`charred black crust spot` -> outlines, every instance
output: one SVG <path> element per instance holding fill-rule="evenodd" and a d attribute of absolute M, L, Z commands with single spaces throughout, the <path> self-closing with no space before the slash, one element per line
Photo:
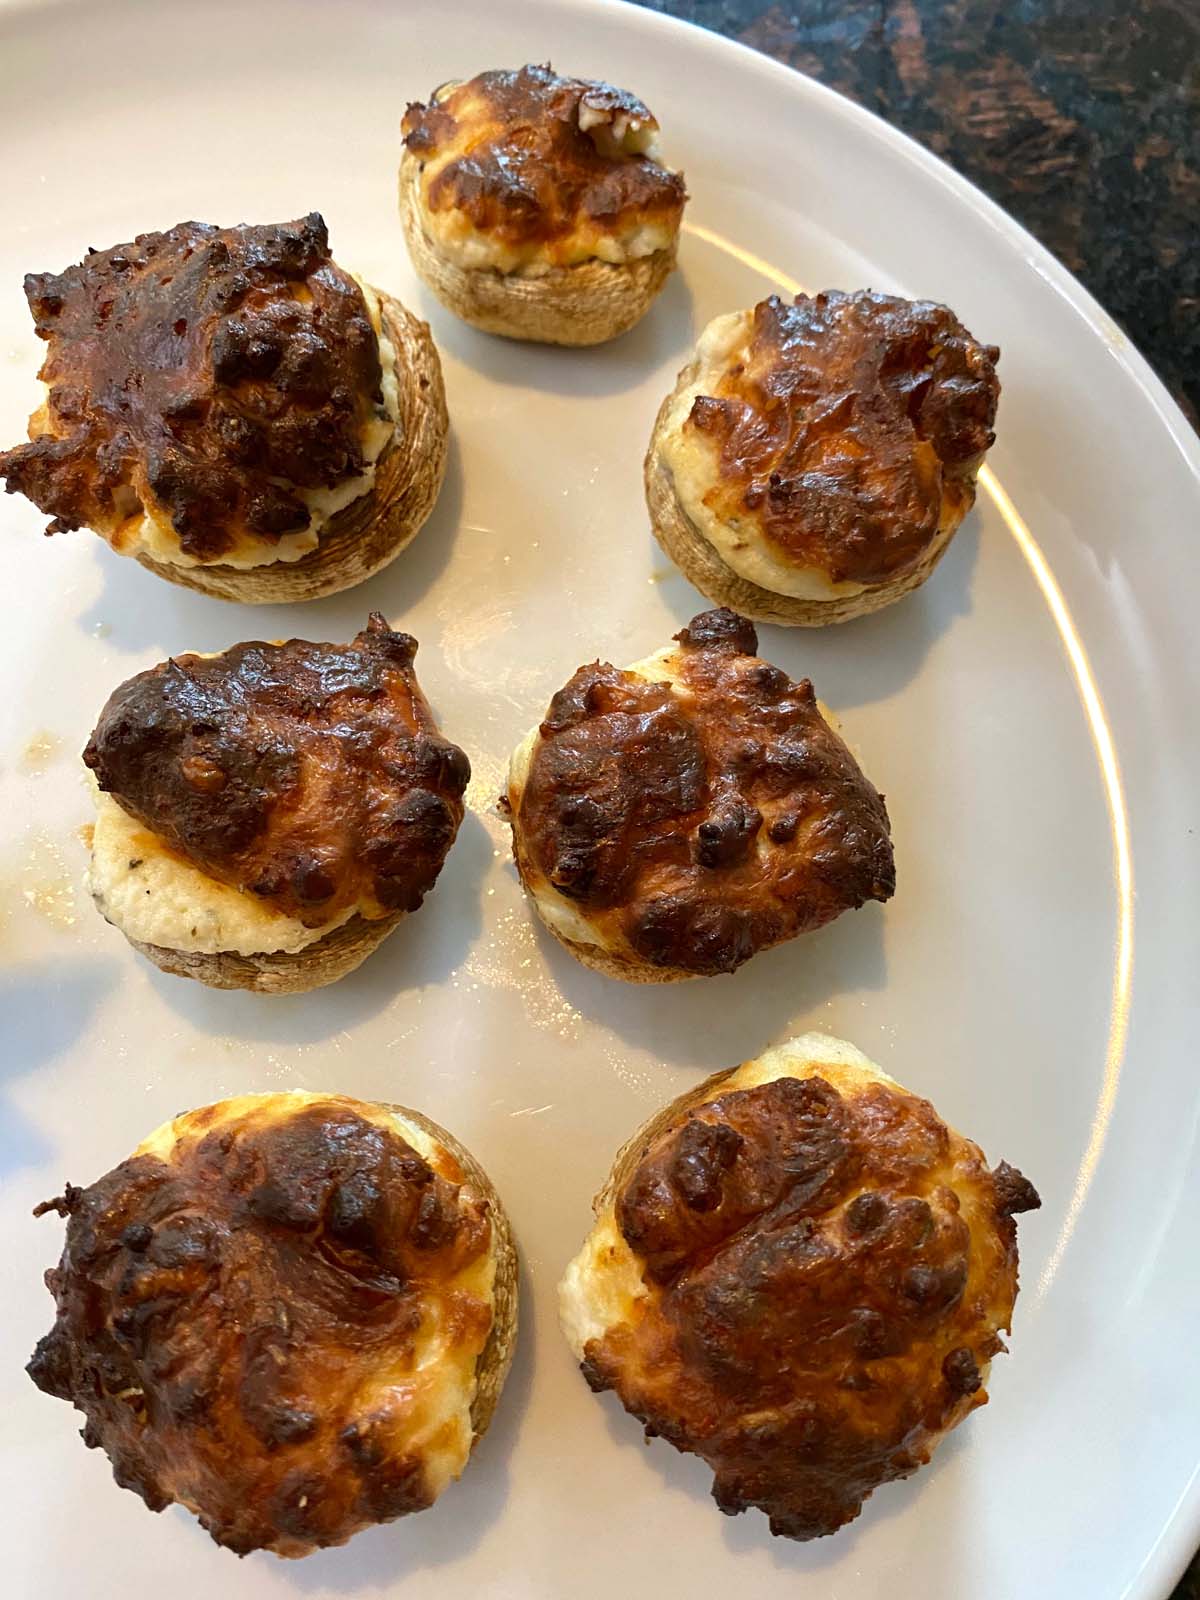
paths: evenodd
<path fill-rule="evenodd" d="M 580 1363 L 580 1371 L 591 1390 L 596 1393 L 601 1393 L 612 1387 L 612 1382 L 593 1357 L 585 1353 L 584 1359 Z"/>
<path fill-rule="evenodd" d="M 982 1386 L 982 1376 L 973 1353 L 969 1348 L 959 1347 L 948 1353 L 943 1362 L 942 1369 L 950 1392 L 958 1398 L 977 1393 Z"/>
<path fill-rule="evenodd" d="M 83 1193 L 82 1189 L 69 1183 L 65 1186 L 63 1194 L 40 1203 L 33 1208 L 32 1214 L 36 1219 L 51 1212 L 63 1217 L 69 1216 L 77 1206 Z"/>
<path fill-rule="evenodd" d="M 727 608 L 721 607 L 699 614 L 673 637 L 686 648 L 695 649 L 726 647 L 744 654 L 755 655 L 758 650 L 758 638 L 754 623 Z"/>
<path fill-rule="evenodd" d="M 883 1225 L 889 1213 L 889 1207 L 886 1198 L 877 1191 L 867 1191 L 857 1196 L 846 1209 L 846 1224 L 854 1234 L 863 1235 L 873 1232 Z"/>
<path fill-rule="evenodd" d="M 1039 1194 L 1031 1182 L 1017 1169 L 1005 1161 L 1001 1161 L 992 1174 L 996 1194 L 998 1214 L 1010 1217 L 1024 1212 L 1039 1209 L 1042 1203 Z"/>
<path fill-rule="evenodd" d="M 745 860 L 753 850 L 755 838 L 762 824 L 762 813 L 737 795 L 726 795 L 711 808 L 708 816 L 698 825 L 693 855 L 699 865 L 711 868 L 731 867 Z"/>
<path fill-rule="evenodd" d="M 672 1183 L 687 1207 L 696 1213 L 712 1210 L 720 1203 L 722 1190 L 722 1176 L 733 1164 L 743 1145 L 742 1137 L 728 1124 L 690 1120 L 681 1131 L 670 1169 Z"/>

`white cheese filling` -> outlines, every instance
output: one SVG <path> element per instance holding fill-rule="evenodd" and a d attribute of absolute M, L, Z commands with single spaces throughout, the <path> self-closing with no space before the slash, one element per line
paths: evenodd
<path fill-rule="evenodd" d="M 593 260 L 620 266 L 672 248 L 677 230 L 659 221 L 638 221 L 614 231 L 602 229 L 594 224 L 580 226 L 571 234 L 544 244 L 513 244 L 478 230 L 454 207 L 432 212 L 421 197 L 420 204 L 422 225 L 435 244 L 440 255 L 462 271 L 493 271 L 506 276 L 543 277 L 554 271 Z"/>
<path fill-rule="evenodd" d="M 85 882 L 101 914 L 131 940 L 191 953 L 228 954 L 298 953 L 352 918 L 356 906 L 315 929 L 267 905 L 257 897 L 219 882 L 173 852 L 160 837 L 130 816 L 112 796 L 95 789 L 96 815 L 91 859 Z"/>

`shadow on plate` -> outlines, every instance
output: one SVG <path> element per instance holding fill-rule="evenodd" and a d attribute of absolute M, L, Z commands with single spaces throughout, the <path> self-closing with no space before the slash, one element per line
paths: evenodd
<path fill-rule="evenodd" d="M 869 906 L 843 916 L 825 928 L 759 954 L 733 974 L 666 984 L 629 984 L 582 967 L 537 921 L 541 950 L 563 997 L 581 1014 L 607 1028 L 630 1046 L 667 1061 L 682 1060 L 710 1072 L 738 1064 L 800 1029 L 797 1019 L 809 1018 L 808 1027 L 823 1025 L 811 1015 L 833 996 L 883 988 L 886 982 L 883 918 L 879 907 Z"/>
<path fill-rule="evenodd" d="M 425 1571 L 452 1565 L 472 1552 L 503 1515 L 511 1487 L 509 1465 L 530 1399 L 535 1358 L 531 1287 L 526 1266 L 522 1260 L 520 1279 L 522 1318 L 514 1360 L 492 1424 L 474 1452 L 460 1481 L 450 1485 L 432 1508 L 392 1524 L 371 1528 L 356 1536 L 349 1546 L 315 1553 L 302 1561 L 276 1564 L 274 1557 L 260 1555 L 250 1559 L 272 1562 L 275 1575 L 281 1571 L 288 1586 L 300 1594 L 325 1591 L 347 1594 L 366 1592 L 392 1593 L 404 1580 Z"/>
<path fill-rule="evenodd" d="M 382 611 L 394 625 L 402 625 L 403 617 L 438 579 L 450 556 L 462 509 L 463 481 L 461 450 L 452 430 L 445 479 L 436 507 L 413 541 L 388 567 L 352 590 L 303 603 L 304 623 L 283 620 L 296 612 L 292 606 L 241 606 L 200 594 L 158 578 L 130 559 L 99 550 L 104 589 L 76 621 L 80 632 L 93 635 L 103 628 L 110 646 L 121 653 L 142 654 L 152 649 L 162 657 L 187 650 L 221 648 L 246 639 L 295 634 L 317 640 L 351 638 L 373 609 Z"/>
<path fill-rule="evenodd" d="M 407 917 L 361 967 L 333 985 L 304 994 L 269 996 L 240 991 L 220 991 L 149 968 L 151 981 L 161 999 L 200 1033 L 289 1046 L 315 1043 L 349 1031 L 393 1004 L 405 993 L 442 983 L 460 966 L 478 935 L 481 927 L 480 886 L 493 860 L 491 839 L 478 815 L 468 811 L 437 885 L 417 912 Z"/>
<path fill-rule="evenodd" d="M 330 599 L 357 602 L 365 623 L 367 612 L 381 610 L 395 626 L 403 626 L 405 614 L 419 603 L 440 577 L 450 557 L 461 518 L 464 488 L 464 478 L 461 447 L 452 424 L 445 479 L 437 502 L 430 516 L 410 545 L 387 567 L 364 584 Z"/>
<path fill-rule="evenodd" d="M 567 396 L 596 398 L 621 394 L 642 384 L 647 374 L 672 359 L 681 367 L 693 342 L 693 299 L 685 277 L 679 270 L 673 272 L 659 297 L 639 323 L 619 338 L 597 346 L 575 348 L 514 341 L 474 329 L 440 306 L 427 291 L 423 292 L 422 314 L 430 319 L 438 347 L 443 353 L 492 382 Z"/>
<path fill-rule="evenodd" d="M 819 696 L 836 711 L 886 700 L 916 678 L 935 643 L 972 610 L 971 583 L 979 552 L 980 514 L 971 511 L 930 579 L 920 589 L 875 614 L 823 628 L 789 628 L 757 623 L 760 653 L 796 677 L 811 676 Z M 679 628 L 711 604 L 668 564 L 668 558 L 655 546 L 655 570 L 663 574 L 660 580 L 663 599 L 677 619 Z M 647 654 L 666 640 L 646 641 Z"/>
<path fill-rule="evenodd" d="M 101 1002 L 117 983 L 120 966 L 113 960 L 20 964 L 6 967 L 0 975 L 0 1013 L 3 1017 L 8 1046 L 0 1055 L 0 1085 L 32 1073 L 68 1050 L 85 1034 Z M 0 1173 L 40 1164 L 49 1154 L 49 1147 L 9 1102 L 0 1116 Z"/>

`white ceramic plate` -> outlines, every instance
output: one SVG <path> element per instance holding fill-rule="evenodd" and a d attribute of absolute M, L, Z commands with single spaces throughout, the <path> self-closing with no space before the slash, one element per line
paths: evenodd
<path fill-rule="evenodd" d="M 323 210 L 338 257 L 428 313 L 443 354 L 456 443 L 441 505 L 410 553 L 362 590 L 300 609 L 242 610 L 161 584 L 84 533 L 43 541 L 40 514 L 18 499 L 3 500 L 2 957 L 0 1492 L 6 1592 L 23 1600 L 171 1592 L 176 1599 L 401 1594 L 453 1597 L 717 1593 L 923 1596 L 923 1600 L 1162 1597 L 1200 1535 L 1197 1214 L 1195 633 L 1200 495 L 1197 443 L 1144 363 L 1104 314 L 1031 239 L 947 169 L 864 112 L 767 60 L 654 15 L 597 0 L 382 4 L 118 3 L 0 9 L 0 119 L 5 221 L 0 243 L 0 438 L 22 436 L 39 358 L 21 293 L 22 275 L 184 218 L 267 221 Z M 900 875 L 896 899 L 757 959 L 733 978 L 635 990 L 584 972 L 530 924 L 493 805 L 507 751 L 581 659 L 644 656 L 703 605 L 650 541 L 639 464 L 655 407 L 704 322 L 793 280 L 809 288 L 874 286 L 948 301 L 978 335 L 1003 346 L 1000 433 L 979 505 L 929 586 L 879 617 L 819 633 L 762 629 L 763 653 L 817 683 L 890 801 Z M 463 1481 L 431 1511 L 295 1565 L 220 1552 L 180 1510 L 152 1517 L 75 1438 L 78 1417 L 36 1392 L 20 1368 L 52 1314 L 40 1272 L 58 1256 L 61 1225 L 28 1214 L 65 1180 L 92 1181 L 167 1115 L 225 1094 L 294 1085 L 414 1103 L 449 1125 L 482 1157 L 507 1199 L 525 1254 L 524 1334 L 501 1414 Z M 917 1479 L 881 1490 L 849 1531 L 807 1547 L 770 1539 L 757 1513 L 726 1521 L 709 1502 L 707 1475 L 585 1389 L 556 1330 L 554 1284 L 589 1223 L 589 1200 L 619 1142 L 655 1106 L 713 1070 L 812 1025 L 847 1036 L 1039 1186 L 1046 1205 L 1021 1223 L 1023 1285 L 1010 1357 L 995 1365 L 991 1399 Z M 170 652 L 285 634 L 346 639 L 374 606 L 419 636 L 421 678 L 475 767 L 470 814 L 435 894 L 362 971 L 332 990 L 276 1001 L 210 992 L 151 970 L 91 910 L 79 888 L 87 807 L 76 757 L 110 688 Z M 680 274 L 632 336 L 589 354 L 517 348 L 461 328 L 417 290 L 394 209 L 399 118 L 406 100 L 457 74 L 543 59 L 631 86 L 654 107 L 693 191 Z"/>

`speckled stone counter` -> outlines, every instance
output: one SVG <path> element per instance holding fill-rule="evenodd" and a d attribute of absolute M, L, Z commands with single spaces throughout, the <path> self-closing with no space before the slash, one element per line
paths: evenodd
<path fill-rule="evenodd" d="M 710 27 L 770 54 L 848 95 L 910 134 L 984 189 L 1058 256 L 1113 315 L 1149 359 L 1195 425 L 1200 425 L 1200 0 L 808 0 L 799 4 L 769 4 L 764 0 L 643 0 L 654 8 Z"/>
<path fill-rule="evenodd" d="M 813 0 L 791 5 L 755 0 L 641 0 L 653 8 L 710 27 L 792 65 L 858 101 L 919 140 L 986 191 L 1057 255 L 1120 323 L 1156 369 L 1193 423 L 1200 425 L 1200 0 L 846 0 Z M 1177 1587 L 1172 1600 L 1200 1600 L 1200 1554 Z"/>

